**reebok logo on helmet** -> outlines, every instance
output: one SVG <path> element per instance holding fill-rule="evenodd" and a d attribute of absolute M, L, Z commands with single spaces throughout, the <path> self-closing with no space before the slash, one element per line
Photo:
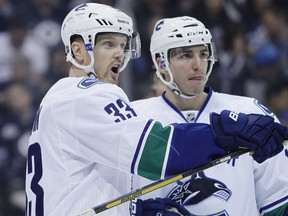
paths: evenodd
<path fill-rule="evenodd" d="M 129 25 L 129 21 L 125 20 L 118 19 L 116 20 L 120 23 L 127 24 Z"/>

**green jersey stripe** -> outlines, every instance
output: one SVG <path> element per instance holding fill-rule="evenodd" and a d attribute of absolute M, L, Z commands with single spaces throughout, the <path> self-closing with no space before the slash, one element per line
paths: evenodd
<path fill-rule="evenodd" d="M 139 162 L 138 169 L 138 174 L 149 179 L 153 180 L 157 180 L 161 178 L 161 175 L 165 158 L 168 143 L 171 131 L 171 126 L 167 126 L 163 128 L 162 124 L 158 122 L 156 122 L 153 126 L 145 142 L 145 145 Z M 153 156 L 156 155 L 158 156 Z"/>

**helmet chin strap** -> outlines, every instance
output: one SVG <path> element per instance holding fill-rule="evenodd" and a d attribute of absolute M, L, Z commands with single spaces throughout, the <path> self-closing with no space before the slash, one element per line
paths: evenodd
<path fill-rule="evenodd" d="M 95 73 L 94 66 L 94 57 L 93 50 L 87 50 L 90 57 L 90 63 L 88 65 L 82 66 L 82 68 L 80 69 L 82 69 L 86 72 L 89 77 L 92 77 L 97 78 L 96 71 Z"/>
<path fill-rule="evenodd" d="M 87 50 L 90 57 L 90 61 L 91 60 L 89 64 L 87 65 L 82 65 L 76 62 L 74 58 L 70 57 L 72 58 L 67 58 L 67 60 L 71 62 L 74 66 L 85 71 L 89 77 L 92 77 L 97 78 L 96 71 L 95 73 L 94 66 L 94 58 L 93 51 Z"/>
<path fill-rule="evenodd" d="M 180 89 L 179 89 L 177 84 L 174 82 L 170 84 L 169 87 L 174 94 L 176 94 L 176 95 L 186 99 L 191 99 L 195 98 L 198 94 L 194 95 L 189 95 L 182 93 Z"/>
<path fill-rule="evenodd" d="M 171 71 L 169 67 L 169 64 L 163 58 L 163 62 L 162 64 L 168 72 L 168 74 L 170 77 L 170 81 L 168 82 L 162 77 L 160 72 L 157 69 L 156 73 L 158 77 L 162 82 L 170 88 L 172 92 L 178 96 L 179 96 L 186 99 L 192 99 L 194 98 L 199 94 L 195 95 L 189 95 L 182 93 L 178 86 L 174 81 L 174 79 Z"/>

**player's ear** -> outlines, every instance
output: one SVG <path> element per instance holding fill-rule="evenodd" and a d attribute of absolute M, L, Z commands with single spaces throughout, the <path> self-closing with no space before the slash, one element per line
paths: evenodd
<path fill-rule="evenodd" d="M 161 57 L 157 57 L 156 61 L 157 63 L 157 69 L 161 74 L 163 77 L 164 79 L 167 73 L 168 73 L 166 67 L 163 66 L 163 64 L 161 64 Z"/>
<path fill-rule="evenodd" d="M 85 56 L 87 51 L 86 50 L 83 43 L 82 43 L 78 41 L 74 41 L 73 43 L 72 41 L 71 47 L 73 55 L 75 59 L 78 63 L 83 64 L 83 63 L 85 60 Z"/>
<path fill-rule="evenodd" d="M 156 69 L 160 70 L 163 70 L 165 68 L 161 63 L 161 57 L 157 57 L 156 62 L 157 62 L 157 66 L 158 68 Z"/>

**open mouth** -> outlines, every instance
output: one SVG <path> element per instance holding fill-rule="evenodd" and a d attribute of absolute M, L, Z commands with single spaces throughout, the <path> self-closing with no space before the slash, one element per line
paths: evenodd
<path fill-rule="evenodd" d="M 111 68 L 111 70 L 112 72 L 116 74 L 120 73 L 119 72 L 119 70 L 120 66 L 118 65 L 114 66 Z"/>

